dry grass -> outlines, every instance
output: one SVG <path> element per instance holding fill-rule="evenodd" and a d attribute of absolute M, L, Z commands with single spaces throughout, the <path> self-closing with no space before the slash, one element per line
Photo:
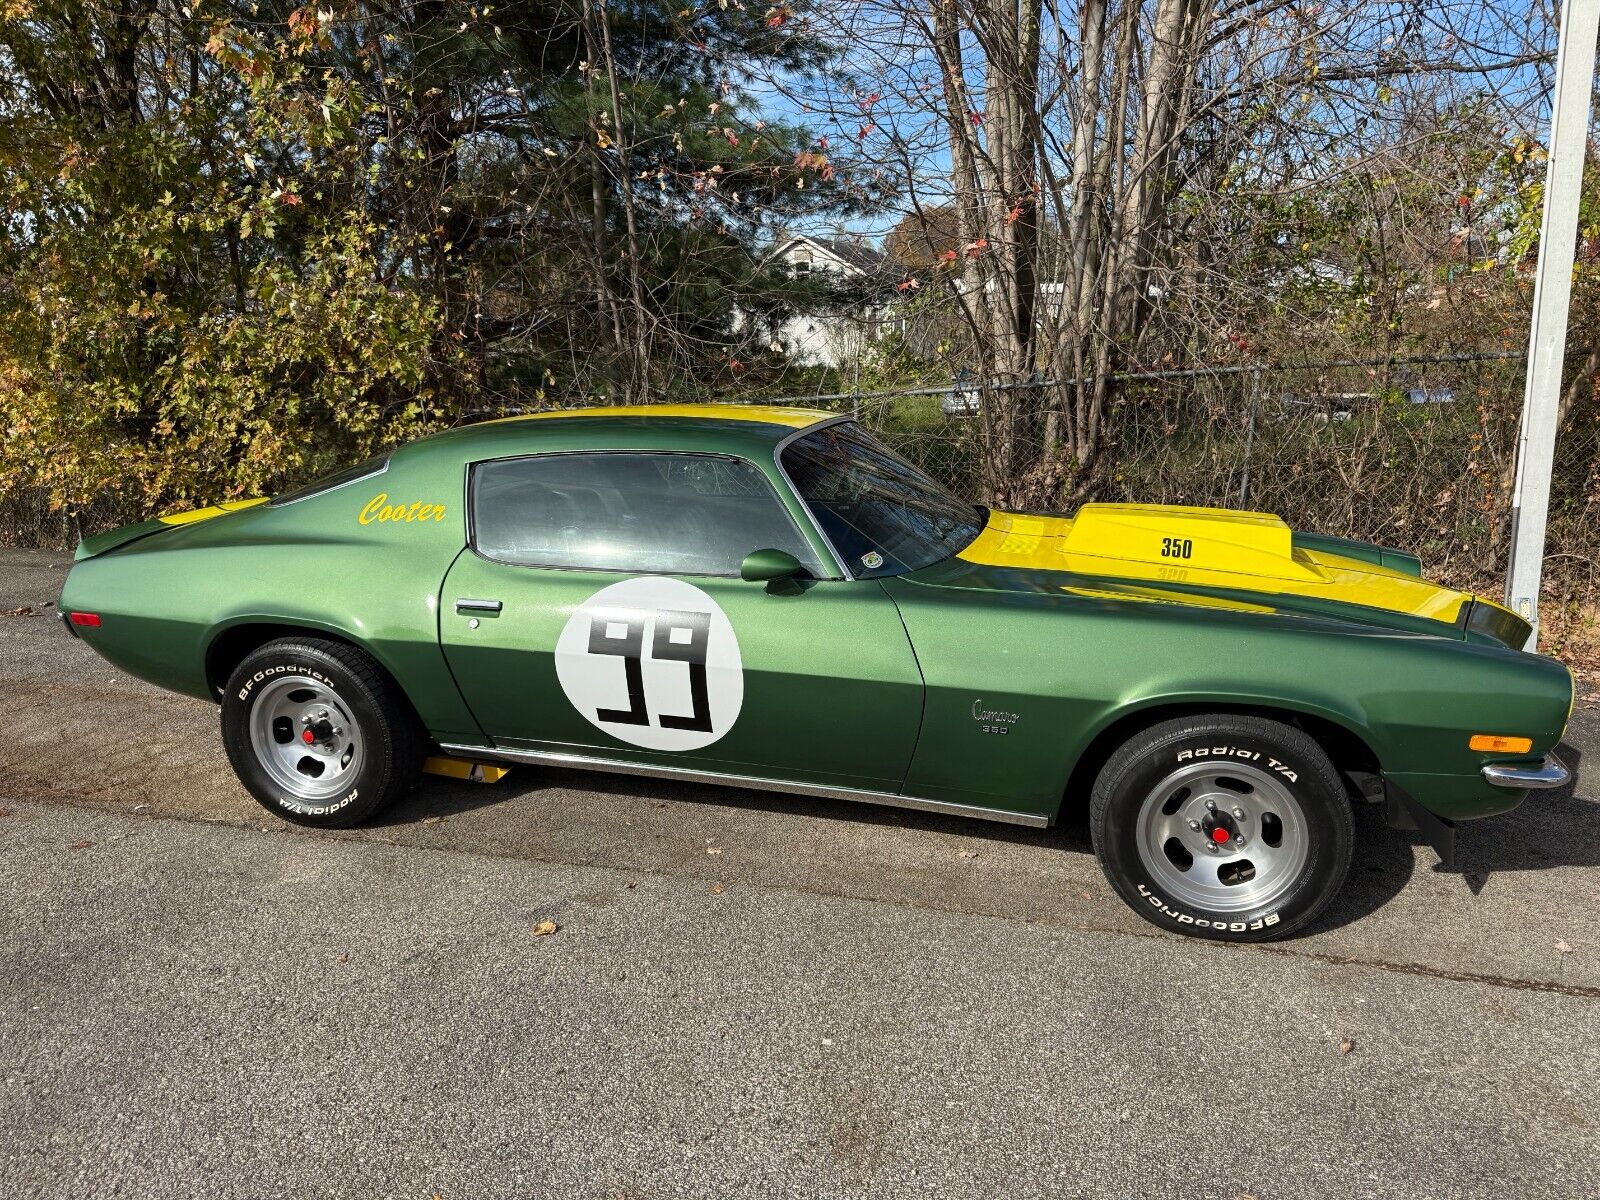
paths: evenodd
<path fill-rule="evenodd" d="M 1541 605 L 1541 625 L 1540 650 L 1559 659 L 1572 669 L 1578 680 L 1580 694 L 1600 694 L 1600 601 L 1591 598 L 1554 602 L 1547 601 Z"/>

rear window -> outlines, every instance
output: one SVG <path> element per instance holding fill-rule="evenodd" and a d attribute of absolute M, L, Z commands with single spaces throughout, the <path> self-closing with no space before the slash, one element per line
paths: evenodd
<path fill-rule="evenodd" d="M 382 473 L 387 468 L 389 456 L 384 454 L 322 477 L 302 486 L 275 496 L 269 502 L 269 507 L 291 504 Z"/>

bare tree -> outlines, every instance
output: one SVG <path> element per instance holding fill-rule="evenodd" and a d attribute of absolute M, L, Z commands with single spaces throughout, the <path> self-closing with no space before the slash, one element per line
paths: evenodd
<path fill-rule="evenodd" d="M 913 215 L 953 213 L 958 243 L 930 275 L 967 331 L 963 356 L 983 384 L 984 487 L 998 500 L 1036 502 L 1090 491 L 1114 458 L 1115 432 L 1110 420 L 1119 372 L 1156 362 L 1260 355 L 1254 330 L 1285 298 L 1285 284 L 1308 272 L 1356 272 L 1304 259 L 1319 249 L 1286 234 L 1319 195 L 1382 157 L 1394 169 L 1387 147 L 1424 146 L 1463 119 L 1475 95 L 1512 125 L 1538 91 L 1536 71 L 1549 55 L 1548 28 L 1495 5 L 1374 6 L 1351 0 L 1301 7 L 1273 0 L 859 0 L 837 8 L 833 38 L 853 48 L 857 90 L 804 98 L 848 128 L 870 99 L 869 149 L 906 190 Z M 1385 243 L 1378 252 L 1390 263 L 1401 247 Z"/>

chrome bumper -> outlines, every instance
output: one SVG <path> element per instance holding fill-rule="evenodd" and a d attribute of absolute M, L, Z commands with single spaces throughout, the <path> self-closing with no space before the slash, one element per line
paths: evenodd
<path fill-rule="evenodd" d="M 1550 789 L 1562 787 L 1570 780 L 1570 772 L 1555 755 L 1547 755 L 1537 766 L 1501 764 L 1492 763 L 1484 765 L 1481 770 L 1482 777 L 1491 785 L 1511 789 Z"/>

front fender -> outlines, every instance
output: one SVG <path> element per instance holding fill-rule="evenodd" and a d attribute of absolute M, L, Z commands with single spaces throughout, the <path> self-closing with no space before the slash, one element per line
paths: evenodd
<path fill-rule="evenodd" d="M 910 794 L 1054 815 L 1075 770 L 1101 737 L 1142 712 L 1248 709 L 1316 717 L 1362 741 L 1385 773 L 1428 774 L 1471 780 L 1484 760 L 1467 748 L 1470 733 L 1509 733 L 1533 737 L 1537 754 L 1558 742 L 1571 693 L 1567 672 L 1557 664 L 1515 651 L 1443 637 L 1289 614 L 1212 610 L 1177 604 L 1131 604 L 1112 599 L 932 586 L 898 579 L 886 585 L 900 607 L 926 680 L 924 723 L 905 789 Z M 1007 714 L 1007 721 L 978 720 L 978 712 Z"/>

